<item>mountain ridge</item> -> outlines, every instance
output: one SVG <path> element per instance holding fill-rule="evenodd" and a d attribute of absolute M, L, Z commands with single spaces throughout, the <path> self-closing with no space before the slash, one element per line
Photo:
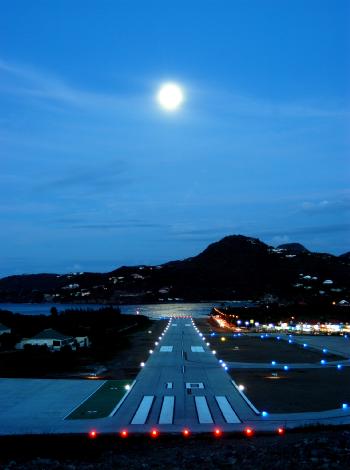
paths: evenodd
<path fill-rule="evenodd" d="M 289 297 L 301 293 L 295 286 L 301 283 L 303 296 L 320 294 L 324 289 L 322 282 L 330 278 L 334 293 L 345 295 L 349 290 L 350 264 L 347 254 L 337 256 L 326 253 L 312 253 L 299 243 L 282 244 L 275 248 L 256 238 L 239 235 L 229 235 L 209 245 L 197 255 L 181 260 L 170 261 L 156 266 L 139 265 L 133 266 L 122 266 L 106 273 L 95 273 L 91 272 L 62 274 L 36 274 L 8 276 L 0 279 L 0 301 L 14 301 L 105 302 L 122 303 L 126 301 L 154 302 L 177 298 L 187 300 L 203 300 L 221 298 L 252 297 L 256 298 L 268 294 Z M 314 278 L 312 285 L 304 285 L 309 277 Z"/>

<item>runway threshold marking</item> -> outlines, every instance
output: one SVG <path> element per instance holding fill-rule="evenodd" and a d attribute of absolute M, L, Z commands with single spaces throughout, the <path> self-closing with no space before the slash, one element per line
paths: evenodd
<path fill-rule="evenodd" d="M 173 346 L 161 346 L 160 351 L 161 352 L 172 352 L 173 350 Z"/>
<path fill-rule="evenodd" d="M 195 402 L 198 418 L 200 424 L 212 424 L 213 420 L 208 406 L 207 401 L 205 396 L 195 396 Z"/>
<path fill-rule="evenodd" d="M 173 396 L 164 396 L 161 410 L 159 420 L 159 424 L 172 424 L 173 422 L 174 407 L 175 401 L 175 397 Z"/>
<path fill-rule="evenodd" d="M 236 414 L 225 396 L 215 396 L 215 398 L 220 409 L 223 415 L 225 420 L 227 423 L 234 424 L 241 423 L 241 421 Z"/>
<path fill-rule="evenodd" d="M 152 404 L 153 404 L 154 396 L 144 396 L 140 403 L 140 404 L 131 422 L 131 424 L 145 424 L 146 421 L 148 417 Z"/>

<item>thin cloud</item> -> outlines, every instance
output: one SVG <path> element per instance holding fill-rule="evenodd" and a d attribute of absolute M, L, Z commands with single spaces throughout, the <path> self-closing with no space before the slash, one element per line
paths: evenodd
<path fill-rule="evenodd" d="M 85 224 L 81 224 L 73 225 L 70 227 L 74 229 L 95 230 L 115 230 L 135 228 L 163 228 L 164 225 L 156 223 L 132 222 L 122 222 L 118 223 L 105 223 Z"/>
<path fill-rule="evenodd" d="M 291 238 L 296 236 L 311 235 L 320 235 L 336 233 L 341 232 L 348 232 L 350 235 L 350 223 L 340 223 L 336 224 L 332 224 L 317 226 L 302 227 L 280 231 L 276 230 L 257 231 L 258 237 L 274 237 L 271 239 L 275 239 L 278 237 L 282 239 L 286 239 L 290 240 Z"/>
<path fill-rule="evenodd" d="M 219 92 L 214 88 L 203 89 L 201 93 L 206 99 L 212 97 L 211 107 L 226 114 L 228 116 L 240 116 L 272 118 L 333 118 L 348 118 L 350 114 L 349 108 L 340 108 L 336 105 L 326 107 L 322 105 L 293 101 L 295 102 L 278 101 L 250 95 L 244 92 L 231 91 L 225 90 Z"/>
<path fill-rule="evenodd" d="M 127 184 L 131 184 L 132 178 L 127 175 L 127 166 L 125 162 L 121 160 L 116 160 L 111 163 L 106 161 L 101 168 L 101 165 L 86 167 L 75 167 L 65 172 L 62 176 L 55 178 L 45 178 L 45 181 L 33 187 L 35 191 L 58 192 L 62 193 L 62 191 L 79 193 L 87 190 L 95 192 L 108 191 L 112 188 L 117 189 L 123 187 Z"/>
<path fill-rule="evenodd" d="M 0 90 L 8 94 L 22 95 L 39 99 L 57 102 L 78 108 L 89 109 L 96 111 L 101 110 L 128 113 L 136 111 L 139 116 L 144 108 L 145 97 L 141 95 L 129 95 L 113 93 L 106 93 L 80 89 L 69 84 L 64 80 L 46 72 L 39 71 L 27 66 L 11 64 L 0 59 Z M 263 99 L 243 92 L 219 91 L 215 87 L 207 88 L 200 84 L 193 84 L 193 93 L 198 101 L 211 102 L 212 107 L 227 116 L 244 116 L 274 118 L 346 118 L 350 116 L 349 109 L 340 109 L 336 106 L 330 107 L 323 107 L 306 103 L 292 103 Z M 192 119 L 197 118 L 202 119 L 203 115 L 201 109 L 201 117 L 191 113 Z M 217 121 L 219 116 L 215 116 Z"/>
<path fill-rule="evenodd" d="M 338 200 L 331 200 L 325 199 L 318 201 L 306 201 L 302 203 L 300 207 L 302 211 L 312 214 L 317 213 L 324 213 L 328 212 L 332 213 L 346 211 L 350 211 L 350 198 L 346 198 Z"/>
<path fill-rule="evenodd" d="M 21 66 L 10 64 L 4 61 L 0 60 L 0 71 L 1 73 L 0 90 L 8 94 L 23 95 L 39 99 L 56 101 L 74 107 L 118 111 L 118 110 L 129 111 L 133 108 L 133 105 L 137 106 L 139 113 L 141 108 L 140 104 L 143 100 L 141 96 L 129 96 L 114 94 L 109 94 L 79 89 L 70 85 L 63 80 L 47 73 L 40 72 L 28 67 Z"/>

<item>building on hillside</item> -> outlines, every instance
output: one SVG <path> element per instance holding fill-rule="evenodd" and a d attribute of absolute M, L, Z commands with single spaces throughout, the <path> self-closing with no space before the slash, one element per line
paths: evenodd
<path fill-rule="evenodd" d="M 0 323 L 0 335 L 5 334 L 10 334 L 11 332 L 11 328 L 9 328 L 6 326 Z"/>
<path fill-rule="evenodd" d="M 67 336 L 53 329 L 46 329 L 31 338 L 26 338 L 16 345 L 16 349 L 23 349 L 26 345 L 39 346 L 46 346 L 52 350 L 61 350 L 61 347 L 68 346 L 75 350 L 77 346 L 82 347 L 89 347 L 89 341 L 88 337 L 79 337 Z"/>

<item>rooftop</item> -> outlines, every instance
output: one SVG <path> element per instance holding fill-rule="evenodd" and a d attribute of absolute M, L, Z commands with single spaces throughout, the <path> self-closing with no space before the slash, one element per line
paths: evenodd
<path fill-rule="evenodd" d="M 53 329 L 45 329 L 33 337 L 33 339 L 50 339 L 63 340 L 71 338 Z"/>

